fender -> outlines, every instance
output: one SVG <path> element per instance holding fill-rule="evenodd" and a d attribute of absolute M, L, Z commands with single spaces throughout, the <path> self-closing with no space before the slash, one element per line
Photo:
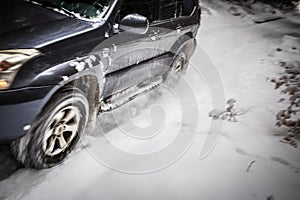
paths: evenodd
<path fill-rule="evenodd" d="M 31 86 L 46 85 L 58 85 L 63 86 L 75 81 L 85 76 L 94 76 L 97 80 L 99 88 L 102 88 L 105 81 L 105 73 L 107 69 L 106 64 L 100 56 L 94 55 L 90 55 L 79 58 L 74 59 L 64 63 L 57 65 L 46 70 L 36 76 L 32 79 L 30 84 Z"/>
<path fill-rule="evenodd" d="M 197 42 L 195 41 L 197 40 L 192 37 L 192 32 L 188 32 L 187 34 L 181 36 L 175 43 L 172 47 L 171 49 L 171 53 L 178 55 L 180 51 L 185 51 L 187 55 L 187 58 L 190 59 L 194 52 L 196 47 Z"/>
<path fill-rule="evenodd" d="M 51 88 L 47 93 L 43 99 L 43 105 L 41 108 L 45 106 L 51 99 L 53 95 L 63 88 L 70 86 L 76 87 L 82 90 L 86 95 L 90 105 L 90 109 L 88 124 L 88 128 L 94 128 L 95 126 L 96 119 L 99 109 L 101 98 L 104 90 L 104 86 L 106 81 L 105 76 L 105 72 L 107 71 L 106 64 L 106 58 L 102 58 L 97 55 L 89 55 L 83 57 L 74 59 L 69 61 L 52 67 L 35 76 L 30 83 L 30 87 L 53 86 L 47 88 Z M 37 112 L 37 113 L 41 113 L 41 109 Z"/>

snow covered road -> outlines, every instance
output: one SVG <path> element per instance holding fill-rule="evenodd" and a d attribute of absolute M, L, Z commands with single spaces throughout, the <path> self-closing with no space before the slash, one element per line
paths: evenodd
<path fill-rule="evenodd" d="M 1 146 L 0 161 L 0 199 L 44 200 L 49 199 L 110 199 L 160 199 L 213 200 L 217 199 L 230 200 L 261 200 L 265 199 L 286 200 L 298 200 L 300 196 L 300 150 L 279 142 L 286 130 L 275 127 L 276 121 L 275 116 L 278 111 L 285 106 L 278 102 L 281 96 L 268 79 L 275 77 L 283 70 L 279 67 L 279 61 L 294 61 L 300 58 L 300 51 L 292 51 L 281 39 L 286 35 L 300 37 L 300 16 L 287 16 L 283 19 L 262 24 L 255 24 L 249 15 L 235 17 L 229 13 L 230 6 L 219 1 L 209 4 L 203 4 L 203 17 L 202 26 L 198 35 L 198 46 L 185 79 L 175 90 L 171 92 L 162 87 L 136 99 L 127 107 L 116 110 L 112 116 L 118 116 L 118 126 L 112 122 L 110 113 L 99 116 L 97 131 L 92 135 L 86 137 L 78 149 L 62 164 L 52 169 L 40 171 L 18 168 L 17 164 L 11 159 L 5 145 Z M 221 137 L 211 154 L 204 159 L 198 159 L 202 144 L 209 133 L 210 119 L 207 114 L 213 109 L 211 92 L 202 71 L 206 67 L 215 67 L 220 74 L 227 100 L 233 98 L 237 100 L 237 108 L 249 110 L 237 118 L 237 122 L 225 122 Z M 162 116 L 164 120 L 162 134 L 155 136 L 149 135 L 153 130 L 144 129 L 142 134 L 140 126 L 146 127 L 152 123 L 159 123 Z M 116 148 L 136 156 L 129 157 L 114 153 Z M 202 57 L 202 48 L 206 51 L 212 61 L 212 64 Z M 166 153 L 161 153 L 164 148 L 173 144 L 174 148 Z M 184 124 L 180 109 L 187 113 Z M 128 115 L 132 116 L 130 122 L 123 119 Z M 123 134 L 129 131 L 131 135 Z M 276 51 L 279 47 L 283 51 Z"/>

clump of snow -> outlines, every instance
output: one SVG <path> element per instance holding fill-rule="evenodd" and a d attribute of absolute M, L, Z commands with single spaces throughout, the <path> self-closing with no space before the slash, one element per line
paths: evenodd
<path fill-rule="evenodd" d="M 246 114 L 250 109 L 236 109 L 235 107 L 235 103 L 238 102 L 234 99 L 229 99 L 226 104 L 227 105 L 226 110 L 220 111 L 222 110 L 216 109 L 215 109 L 210 112 L 209 113 L 209 117 L 213 118 L 215 120 L 220 120 L 218 119 L 225 120 L 233 122 L 237 122 L 237 121 L 236 117 L 240 115 Z"/>

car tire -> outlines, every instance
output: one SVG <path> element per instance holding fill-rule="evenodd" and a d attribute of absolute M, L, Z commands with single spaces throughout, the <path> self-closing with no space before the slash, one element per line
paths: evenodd
<path fill-rule="evenodd" d="M 13 154 L 20 163 L 27 167 L 40 169 L 52 167 L 63 161 L 68 154 L 73 150 L 83 133 L 87 123 L 89 108 L 88 100 L 82 91 L 76 88 L 68 87 L 63 89 L 52 97 L 48 104 L 44 108 L 33 123 L 30 129 L 25 136 L 11 143 L 11 149 Z"/>
<path fill-rule="evenodd" d="M 170 87 L 174 87 L 178 84 L 182 77 L 186 72 L 188 67 L 189 62 L 185 53 L 183 52 L 182 52 L 177 55 L 176 55 L 174 60 L 170 68 L 167 73 L 163 76 L 164 81 L 163 81 L 166 86 Z"/>

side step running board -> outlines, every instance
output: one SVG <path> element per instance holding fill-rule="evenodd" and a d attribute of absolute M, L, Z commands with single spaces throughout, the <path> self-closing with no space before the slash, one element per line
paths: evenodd
<path fill-rule="evenodd" d="M 147 82 L 134 86 L 130 87 L 117 93 L 106 99 L 100 103 L 100 108 L 99 113 L 104 112 L 108 112 L 117 108 L 129 102 L 134 99 L 141 94 L 145 93 L 153 89 L 158 87 L 163 81 L 163 80 L 164 79 L 160 78 L 153 81 L 146 83 Z"/>

